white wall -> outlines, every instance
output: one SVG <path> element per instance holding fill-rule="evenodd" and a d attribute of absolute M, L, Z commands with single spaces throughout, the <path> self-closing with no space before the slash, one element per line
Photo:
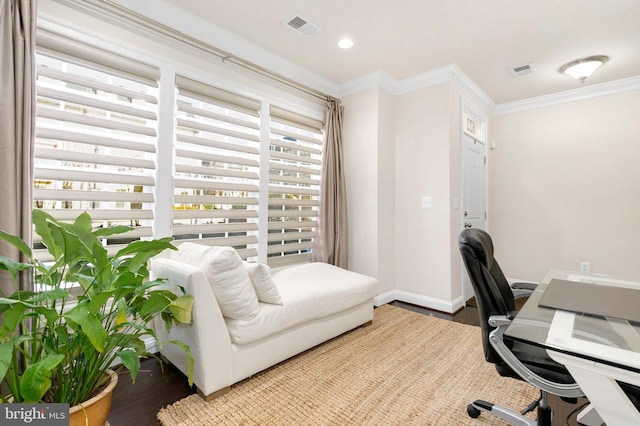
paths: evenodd
<path fill-rule="evenodd" d="M 396 221 L 395 201 L 396 197 L 395 184 L 396 177 L 395 172 L 395 97 L 383 90 L 378 90 L 379 96 L 378 147 L 378 173 L 377 177 L 378 185 L 378 226 L 377 230 L 379 237 L 378 278 L 386 292 L 395 288 L 396 264 L 394 260 L 396 248 L 398 242 L 394 225 Z"/>
<path fill-rule="evenodd" d="M 489 153 L 489 184 L 490 230 L 496 246 L 496 256 L 508 277 L 540 280 L 549 268 L 578 269 L 581 261 L 590 261 L 592 272 L 640 279 L 640 244 L 640 134 L 640 90 L 628 92 L 496 116 L 490 122 L 490 138 L 496 142 L 496 148 Z"/>
<path fill-rule="evenodd" d="M 405 94 L 395 96 L 379 89 L 371 89 L 344 97 L 345 115 L 344 137 L 349 219 L 349 247 L 350 269 L 375 276 L 381 281 L 382 302 L 396 299 L 452 313 L 461 304 L 461 264 L 456 241 L 461 227 L 460 210 L 453 208 L 453 197 L 460 197 L 460 176 L 461 92 L 451 83 L 444 83 Z M 423 208 L 421 203 L 424 196 L 433 198 L 432 208 Z"/>
<path fill-rule="evenodd" d="M 457 301 L 458 306 L 454 306 L 454 310 L 464 305 L 462 290 L 462 272 L 464 268 L 458 246 L 458 237 L 462 228 L 461 198 L 462 182 L 462 148 L 461 144 L 462 132 L 462 103 L 463 96 L 455 85 L 450 85 L 449 96 L 449 113 L 450 117 L 449 128 L 450 135 L 449 142 L 449 215 L 450 269 L 451 301 Z M 455 207 L 454 199 L 458 198 L 458 203 Z"/>
<path fill-rule="evenodd" d="M 396 101 L 396 242 L 396 285 L 398 290 L 430 298 L 446 301 L 452 301 L 451 277 L 450 224 L 450 136 L 449 84 L 442 84 L 399 96 Z M 432 197 L 433 208 L 421 208 L 422 196 Z"/>
<path fill-rule="evenodd" d="M 345 109 L 343 134 L 347 189 L 347 198 L 349 229 L 349 269 L 377 277 L 380 282 L 380 294 L 391 292 L 395 287 L 393 254 L 395 250 L 394 215 L 394 148 L 393 97 L 382 90 L 373 89 L 343 98 L 343 105 Z"/>
<path fill-rule="evenodd" d="M 349 269 L 377 277 L 378 273 L 378 238 L 377 227 L 378 181 L 378 91 L 374 89 L 343 98 L 344 114 L 343 141 L 344 141 L 345 177 L 347 184 L 347 195 L 349 251 Z"/>

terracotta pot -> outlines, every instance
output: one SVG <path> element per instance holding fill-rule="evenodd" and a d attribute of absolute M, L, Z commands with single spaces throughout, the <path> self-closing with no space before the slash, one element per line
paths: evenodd
<path fill-rule="evenodd" d="M 104 390 L 94 397 L 83 403 L 70 408 L 69 422 L 70 426 L 103 426 L 107 424 L 107 419 L 111 408 L 112 392 L 118 381 L 118 376 L 113 370 L 107 370 L 107 374 L 111 374 L 111 380 Z"/>

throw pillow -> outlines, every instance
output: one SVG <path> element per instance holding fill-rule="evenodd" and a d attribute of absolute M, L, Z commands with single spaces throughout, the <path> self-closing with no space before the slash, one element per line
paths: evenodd
<path fill-rule="evenodd" d="M 232 319 L 250 320 L 259 312 L 258 299 L 252 282 L 240 256 L 233 247 L 219 246 L 207 246 L 199 244 L 185 242 L 178 246 L 178 251 L 171 252 L 171 257 L 200 268 L 205 272 L 224 317 Z"/>
<path fill-rule="evenodd" d="M 282 305 L 283 301 L 275 284 L 271 276 L 270 269 L 268 265 L 256 263 L 251 263 L 245 262 L 245 266 L 252 282 L 259 301 L 266 303 Z"/>

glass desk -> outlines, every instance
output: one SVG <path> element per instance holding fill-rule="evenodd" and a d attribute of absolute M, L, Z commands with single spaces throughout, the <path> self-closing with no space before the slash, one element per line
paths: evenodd
<path fill-rule="evenodd" d="M 543 347 L 547 350 L 549 356 L 566 367 L 572 375 L 597 412 L 597 415 L 609 425 L 640 425 L 640 415 L 621 388 L 618 382 L 627 383 L 640 386 L 640 324 L 616 318 L 590 315 L 550 308 L 540 307 L 538 303 L 551 279 L 556 278 L 608 286 L 632 288 L 640 290 L 640 282 L 636 282 L 595 275 L 556 270 L 551 270 L 522 307 L 504 334 L 508 337 Z M 591 422 L 587 416 L 597 418 L 594 412 L 583 414 L 584 419 L 579 421 L 590 424 L 599 424 L 598 420 Z"/>

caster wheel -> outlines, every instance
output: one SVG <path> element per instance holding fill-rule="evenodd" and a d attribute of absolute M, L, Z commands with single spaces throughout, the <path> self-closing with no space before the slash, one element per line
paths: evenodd
<path fill-rule="evenodd" d="M 467 407 L 467 414 L 472 418 L 478 418 L 481 413 L 482 412 L 471 404 L 470 403 Z"/>

